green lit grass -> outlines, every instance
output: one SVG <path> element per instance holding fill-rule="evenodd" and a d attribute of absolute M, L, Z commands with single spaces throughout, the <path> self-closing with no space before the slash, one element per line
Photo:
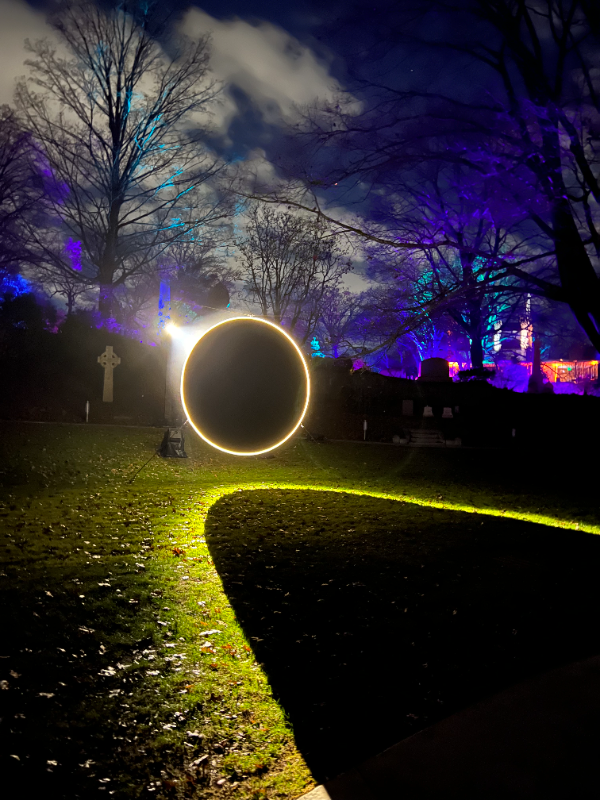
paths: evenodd
<path fill-rule="evenodd" d="M 466 520 L 462 525 L 510 525 L 506 517 L 543 523 L 550 536 L 564 535 L 551 527 L 600 532 L 593 497 L 583 488 L 576 499 L 571 488 L 579 474 L 569 466 L 561 479 L 529 461 L 530 480 L 527 494 L 502 462 L 491 467 L 483 454 L 292 442 L 272 459 L 241 459 L 217 453 L 191 437 L 187 462 L 153 459 L 132 484 L 128 483 L 161 440 L 160 430 L 2 424 L 0 465 L 5 500 L 0 507 L 3 542 L 0 587 L 3 616 L 0 679 L 6 681 L 2 752 L 20 757 L 3 761 L 42 792 L 66 797 L 115 796 L 181 797 L 294 798 L 315 784 L 292 738 L 292 723 L 306 737 L 307 723 L 299 718 L 279 679 L 273 682 L 281 704 L 275 701 L 267 678 L 274 667 L 259 627 L 266 621 L 247 617 L 241 601 L 263 608 L 266 600 L 251 576 L 238 582 L 213 533 L 220 529 L 233 542 L 247 545 L 236 562 L 246 560 L 259 535 L 283 550 L 289 526 L 275 525 L 283 495 L 296 498 L 291 505 L 304 508 L 304 518 L 321 516 L 319 541 L 338 542 L 342 525 L 361 532 L 353 550 L 366 549 L 352 582 L 368 585 L 378 568 L 366 543 L 377 539 L 378 504 L 421 520 L 423 532 L 435 528 L 435 513 Z M 395 620 L 380 613 L 381 635 L 369 656 L 373 671 L 362 676 L 362 689 L 378 684 L 380 668 L 394 658 Z M 423 700 L 415 695 L 395 729 L 401 738 L 436 717 L 430 712 L 417 713 Z M 318 574 L 345 569 L 343 561 L 321 558 L 317 539 L 306 542 Z M 272 561 L 270 575 L 304 576 L 290 558 Z M 343 762 L 317 763 L 304 739 L 301 745 L 318 777 Z M 351 516 L 365 525 L 348 524 L 338 505 L 353 493 Z M 256 526 L 258 497 L 274 516 Z M 359 756 L 386 738 L 359 738 Z M 344 628 L 362 630 L 351 616 Z M 391 564 L 406 554 L 387 552 Z M 347 598 L 333 608 L 345 614 Z M 316 496 L 305 489 L 327 491 Z"/>
<path fill-rule="evenodd" d="M 187 490 L 153 491 L 151 496 L 126 487 L 94 493 L 71 491 L 38 495 L 32 505 L 21 505 L 22 497 L 1 508 L 6 536 L 2 556 L 2 677 L 6 682 L 2 697 L 10 724 L 2 752 L 20 757 L 7 762 L 14 769 L 26 769 L 27 779 L 55 796 L 73 797 L 115 791 L 122 796 L 209 796 L 213 790 L 225 796 L 239 786 L 238 797 L 295 797 L 311 784 L 310 776 L 293 744 L 291 733 L 227 601 L 201 533 L 202 502 Z"/>

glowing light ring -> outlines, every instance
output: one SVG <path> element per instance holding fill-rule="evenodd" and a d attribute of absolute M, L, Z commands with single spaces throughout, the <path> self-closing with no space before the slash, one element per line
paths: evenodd
<path fill-rule="evenodd" d="M 308 408 L 310 397 L 310 380 L 308 368 L 302 352 L 292 337 L 279 326 L 269 321 L 260 318 L 240 316 L 226 319 L 216 323 L 206 330 L 196 341 L 187 356 L 182 371 L 180 386 L 180 395 L 185 414 L 190 425 L 203 440 L 216 449 L 229 454 L 241 456 L 255 456 L 269 452 L 285 443 L 299 428 Z M 198 342 L 211 331 L 222 325 L 241 320 L 247 321 L 251 320 L 266 325 L 276 330 L 290 342 L 296 352 L 304 370 L 306 381 L 306 397 L 303 409 L 296 423 L 286 436 L 274 444 L 266 448 L 250 452 L 246 451 L 237 451 L 226 448 L 216 443 L 209 438 L 194 424 L 185 402 L 184 391 L 184 381 L 187 364 Z"/>

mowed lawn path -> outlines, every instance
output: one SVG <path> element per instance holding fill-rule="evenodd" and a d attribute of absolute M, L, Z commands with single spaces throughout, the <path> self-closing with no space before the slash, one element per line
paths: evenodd
<path fill-rule="evenodd" d="M 553 464 L 549 454 L 490 451 L 427 451 L 368 445 L 291 442 L 272 458 L 239 459 L 214 452 L 190 436 L 187 461 L 154 459 L 131 481 L 161 440 L 160 430 L 1 423 L 0 598 L 3 610 L 0 654 L 2 763 L 35 796 L 44 791 L 59 796 L 291 798 L 411 733 L 525 677 L 600 651 L 597 629 L 600 546 L 594 479 L 580 462 Z"/>

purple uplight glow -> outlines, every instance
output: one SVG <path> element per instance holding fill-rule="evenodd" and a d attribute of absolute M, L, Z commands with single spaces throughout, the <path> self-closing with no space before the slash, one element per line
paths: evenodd
<path fill-rule="evenodd" d="M 106 319 L 102 318 L 97 314 L 95 314 L 96 319 L 95 322 L 95 327 L 98 329 L 104 329 L 109 331 L 113 333 L 122 333 L 122 327 L 120 323 L 113 317 L 107 318 Z"/>
<path fill-rule="evenodd" d="M 74 240 L 70 237 L 65 245 L 65 251 L 71 262 L 71 265 L 74 270 L 80 272 L 82 269 L 82 246 L 81 241 Z"/>

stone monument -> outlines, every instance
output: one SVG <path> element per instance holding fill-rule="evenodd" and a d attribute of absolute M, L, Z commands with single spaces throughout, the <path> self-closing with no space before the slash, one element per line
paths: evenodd
<path fill-rule="evenodd" d="M 113 402 L 113 371 L 115 367 L 121 363 L 121 359 L 113 351 L 113 346 L 106 346 L 105 352 L 96 358 L 98 362 L 104 369 L 103 402 Z"/>
<path fill-rule="evenodd" d="M 421 362 L 420 369 L 420 376 L 417 381 L 442 382 L 451 382 L 452 380 L 449 374 L 449 362 L 445 359 L 436 357 L 425 359 Z"/>
<path fill-rule="evenodd" d="M 402 416 L 413 416 L 414 412 L 414 403 L 413 399 L 403 399 L 402 402 Z"/>

